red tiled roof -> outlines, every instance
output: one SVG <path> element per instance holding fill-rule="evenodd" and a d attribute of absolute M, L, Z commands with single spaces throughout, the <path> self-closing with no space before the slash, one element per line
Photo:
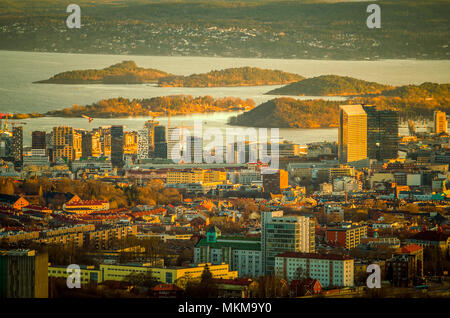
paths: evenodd
<path fill-rule="evenodd" d="M 401 252 L 404 253 L 411 253 L 416 252 L 422 250 L 422 249 L 423 248 L 418 245 L 414 244 L 410 244 L 401 248 Z"/>
<path fill-rule="evenodd" d="M 102 201 L 89 200 L 85 201 L 77 201 L 69 203 L 66 203 L 66 206 L 75 206 L 92 205 L 101 205 L 105 203 L 108 203 L 108 201 Z"/>
<path fill-rule="evenodd" d="M 180 291 L 183 290 L 174 284 L 157 284 L 153 289 L 153 291 Z"/>
<path fill-rule="evenodd" d="M 351 260 L 352 258 L 348 256 L 344 255 L 330 254 L 321 254 L 311 253 L 291 252 L 285 252 L 280 254 L 276 255 L 276 257 L 295 258 L 300 258 L 317 259 L 338 260 Z"/>

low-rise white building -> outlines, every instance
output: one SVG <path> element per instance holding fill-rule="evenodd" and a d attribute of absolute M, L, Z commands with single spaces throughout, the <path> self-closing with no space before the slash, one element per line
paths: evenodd
<path fill-rule="evenodd" d="M 353 287 L 354 283 L 354 259 L 347 256 L 335 255 L 322 255 L 314 253 L 286 252 L 275 256 L 275 276 L 283 278 L 290 282 L 301 277 L 308 277 L 319 280 L 321 286 L 325 288 L 330 287 Z"/>

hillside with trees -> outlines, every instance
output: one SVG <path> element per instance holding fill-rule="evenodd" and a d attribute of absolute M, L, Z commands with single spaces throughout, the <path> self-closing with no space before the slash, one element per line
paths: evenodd
<path fill-rule="evenodd" d="M 448 40 L 450 36 L 448 6 L 448 0 L 378 0 L 382 9 L 382 28 L 378 30 L 368 29 L 366 22 L 368 1 L 306 0 L 289 1 L 283 0 L 188 0 L 166 1 L 157 0 L 107 1 L 77 0 L 83 10 L 81 30 L 68 30 L 64 22 L 68 16 L 64 9 L 69 2 L 61 0 L 2 0 L 0 4 L 0 24 L 2 28 L 0 50 L 43 52 L 135 55 L 156 56 L 192 56 L 342 60 L 417 59 L 425 60 L 436 59 L 448 60 Z"/>
<path fill-rule="evenodd" d="M 325 101 L 321 99 L 305 100 L 298 100 L 286 97 L 271 100 L 258 106 L 252 110 L 231 118 L 229 122 L 232 125 L 263 127 L 296 128 L 314 128 L 337 127 L 338 123 L 338 106 L 344 102 L 334 101 Z M 345 102 L 345 104 L 360 104 L 373 105 L 380 109 L 390 109 L 398 111 L 401 118 L 406 119 L 419 117 L 424 118 L 431 119 L 433 115 L 433 110 L 441 110 L 446 112 L 450 112 L 450 105 L 449 84 L 424 83 L 420 85 L 409 85 L 397 87 L 390 87 L 378 94 L 368 94 L 364 96 L 355 96 Z"/>
<path fill-rule="evenodd" d="M 255 107 L 254 101 L 250 99 L 243 100 L 239 98 L 230 97 L 218 98 L 216 99 L 210 96 L 205 96 L 195 97 L 188 95 L 175 95 L 173 96 L 156 97 L 147 99 L 135 99 L 119 98 L 105 99 L 87 106 L 74 105 L 71 107 L 60 110 L 50 111 L 45 114 L 46 116 L 61 117 L 79 117 L 82 115 L 99 118 L 151 116 L 151 115 L 166 114 L 169 112 L 173 115 L 199 113 L 249 110 Z"/>
<path fill-rule="evenodd" d="M 278 85 L 290 83 L 302 80 L 305 78 L 301 75 L 275 70 L 271 70 L 252 67 L 241 67 L 239 68 L 231 68 L 220 70 L 215 70 L 207 73 L 199 74 L 194 74 L 187 76 L 172 76 L 161 78 L 159 80 L 159 86 L 166 87 L 215 87 L 238 86 Z"/>
<path fill-rule="evenodd" d="M 115 64 L 103 69 L 98 69 L 78 70 L 63 72 L 55 75 L 49 79 L 35 82 L 36 83 L 70 84 L 96 84 L 100 83 L 105 84 L 131 84 L 156 83 L 159 78 L 172 75 L 162 71 L 154 69 L 147 69 L 140 67 L 133 61 L 123 61 L 123 62 Z"/>
<path fill-rule="evenodd" d="M 298 128 L 319 128 L 336 127 L 338 123 L 338 107 L 340 103 L 336 101 L 314 100 L 299 100 L 284 97 L 270 100 L 260 105 L 254 109 L 234 117 L 230 118 L 229 124 L 234 125 L 249 126 L 260 127 Z"/>
<path fill-rule="evenodd" d="M 393 87 L 374 82 L 370 82 L 346 76 L 328 75 L 323 75 L 316 77 L 310 78 L 287 85 L 283 87 L 272 90 L 266 93 L 268 95 L 290 95 L 295 96 L 299 95 L 314 96 L 334 96 L 338 95 L 340 96 L 374 94 L 379 94 L 384 91 L 387 91 Z"/>
<path fill-rule="evenodd" d="M 419 99 L 423 98 L 428 99 L 450 99 L 450 84 L 441 84 L 426 82 L 419 85 L 407 85 L 401 86 L 391 90 L 386 90 L 381 93 L 381 95 L 412 99 Z"/>

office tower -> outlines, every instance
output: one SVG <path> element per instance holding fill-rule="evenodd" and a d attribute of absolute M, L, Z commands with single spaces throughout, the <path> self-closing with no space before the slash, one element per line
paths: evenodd
<path fill-rule="evenodd" d="M 159 123 L 159 122 L 152 120 L 147 120 L 144 125 L 144 129 L 147 131 L 148 137 L 148 151 L 149 155 L 152 155 L 154 153 L 155 149 L 155 135 L 156 127 L 158 127 Z"/>
<path fill-rule="evenodd" d="M 101 150 L 100 135 L 98 131 L 83 131 L 82 136 L 82 157 L 86 158 L 91 157 L 100 157 L 102 152 Z"/>
<path fill-rule="evenodd" d="M 48 298 L 48 254 L 44 253 L 38 253 L 34 250 L 16 250 L 4 251 L 0 250 L 0 298 Z"/>
<path fill-rule="evenodd" d="M 74 132 L 72 127 L 65 126 L 53 127 L 52 136 L 52 143 L 53 153 L 52 158 L 54 163 L 59 159 L 63 159 L 67 161 L 71 161 L 75 159 L 75 155 L 73 137 Z"/>
<path fill-rule="evenodd" d="M 177 127 L 169 127 L 167 133 L 167 159 L 176 159 L 177 154 L 176 153 L 181 154 L 183 147 L 181 136 L 181 128 Z M 176 156 L 173 158 L 171 157 Z"/>
<path fill-rule="evenodd" d="M 157 158 L 167 158 L 167 147 L 166 132 L 166 128 L 163 126 L 156 126 L 155 129 L 155 146 L 154 157 Z"/>
<path fill-rule="evenodd" d="M 17 127 L 13 127 L 12 133 L 13 143 L 13 159 L 15 166 L 22 166 L 23 160 L 23 127 L 21 126 L 15 126 Z"/>
<path fill-rule="evenodd" d="M 186 146 L 184 154 L 183 152 L 183 157 L 186 163 L 202 163 L 203 161 L 203 138 L 194 136 L 187 136 L 186 139 Z M 197 161 L 196 159 L 197 156 Z"/>
<path fill-rule="evenodd" d="M 279 169 L 274 173 L 270 173 L 264 174 L 262 175 L 263 179 L 263 184 L 264 192 L 270 193 L 279 194 L 285 189 L 289 187 L 288 180 L 288 172 L 285 170 Z"/>
<path fill-rule="evenodd" d="M 137 135 L 137 143 L 138 141 L 137 148 L 137 158 L 140 159 L 146 159 L 150 157 L 149 154 L 149 137 L 148 130 L 144 129 L 140 130 L 138 130 Z"/>
<path fill-rule="evenodd" d="M 1 158 L 8 161 L 13 161 L 13 139 L 11 133 L 3 131 L 4 132 L 0 132 L 0 158 Z"/>
<path fill-rule="evenodd" d="M 339 161 L 342 163 L 357 161 L 367 158 L 367 115 L 362 106 L 360 105 L 342 105 L 339 109 L 339 120 L 338 143 L 339 146 L 338 151 Z"/>
<path fill-rule="evenodd" d="M 137 154 L 138 146 L 138 137 L 137 132 L 133 131 L 129 132 L 125 132 L 124 135 L 124 154 L 129 154 L 134 155 L 132 154 Z"/>
<path fill-rule="evenodd" d="M 111 128 L 111 162 L 113 166 L 113 167 L 122 168 L 124 164 L 124 133 L 123 129 L 124 127 L 120 125 L 113 125 Z"/>
<path fill-rule="evenodd" d="M 47 145 L 47 135 L 45 131 L 33 131 L 32 134 L 32 156 L 46 156 L 47 154 L 47 149 L 46 151 Z"/>
<path fill-rule="evenodd" d="M 46 132 L 44 131 L 33 131 L 32 134 L 32 149 L 45 149 L 46 147 Z"/>
<path fill-rule="evenodd" d="M 387 159 L 394 159 L 398 157 L 398 147 L 399 139 L 398 135 L 399 117 L 397 111 L 389 110 L 377 110 L 375 106 L 362 106 L 367 115 L 367 158 L 374 159 L 381 161 Z"/>
<path fill-rule="evenodd" d="M 72 138 L 72 142 L 74 150 L 74 159 L 72 160 L 77 160 L 81 158 L 82 156 L 82 136 L 85 131 L 86 130 L 76 129 L 73 130 Z"/>
<path fill-rule="evenodd" d="M 108 157 L 112 156 L 111 155 L 111 131 L 109 127 L 99 127 L 92 130 L 99 136 L 100 151 L 101 155 Z"/>
<path fill-rule="evenodd" d="M 315 253 L 315 224 L 312 218 L 301 216 L 284 216 L 282 211 L 275 211 L 271 212 L 261 212 L 261 241 L 263 268 L 265 275 L 274 275 L 275 256 L 284 252 L 294 252 Z"/>
<path fill-rule="evenodd" d="M 448 122 L 446 118 L 446 113 L 441 111 L 434 111 L 434 132 L 437 134 L 443 133 L 447 133 L 447 130 Z"/>

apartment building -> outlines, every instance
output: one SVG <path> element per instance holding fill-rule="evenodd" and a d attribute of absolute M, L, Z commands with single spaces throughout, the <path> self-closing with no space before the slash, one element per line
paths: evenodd
<path fill-rule="evenodd" d="M 286 252 L 280 254 L 275 257 L 275 276 L 283 278 L 290 282 L 297 279 L 306 277 L 319 280 L 322 287 L 352 287 L 354 284 L 354 259 L 347 256 L 335 255 L 324 255 L 312 253 L 290 252 Z"/>
<path fill-rule="evenodd" d="M 300 252 L 311 253 L 315 252 L 315 223 L 311 218 L 304 216 L 284 216 L 282 211 L 276 211 L 272 212 L 261 212 L 261 242 L 262 250 L 263 270 L 266 275 L 272 275 L 274 271 L 275 260 L 275 256 L 283 252 Z"/>
<path fill-rule="evenodd" d="M 334 228 L 328 228 L 326 231 L 326 240 L 328 243 L 332 243 L 336 245 L 347 249 L 351 249 L 357 247 L 361 242 L 361 238 L 366 237 L 367 235 L 367 226 L 341 226 Z"/>
<path fill-rule="evenodd" d="M 0 251 L 0 298 L 48 298 L 48 277 L 47 273 L 48 263 L 48 253 L 39 253 L 34 250 L 16 250 Z"/>
<path fill-rule="evenodd" d="M 199 240 L 194 249 L 194 263 L 211 263 L 215 265 L 226 263 L 230 265 L 230 270 L 237 271 L 239 277 L 258 277 L 263 275 L 262 264 L 262 257 L 261 244 L 258 239 L 227 237 L 221 237 L 215 227 L 211 227 L 208 231 L 206 237 Z"/>

